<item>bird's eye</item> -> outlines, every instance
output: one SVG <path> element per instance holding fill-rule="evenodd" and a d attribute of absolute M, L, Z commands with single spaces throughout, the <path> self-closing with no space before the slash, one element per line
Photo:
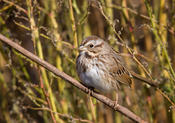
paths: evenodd
<path fill-rule="evenodd" d="M 91 48 L 95 45 L 92 44 L 90 44 L 89 47 Z"/>

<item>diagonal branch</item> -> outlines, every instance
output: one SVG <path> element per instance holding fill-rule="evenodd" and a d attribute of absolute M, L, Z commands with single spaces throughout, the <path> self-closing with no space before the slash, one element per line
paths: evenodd
<path fill-rule="evenodd" d="M 138 74 L 133 71 L 130 71 L 130 72 L 133 77 L 146 83 L 153 87 L 157 88 L 158 87 L 158 83 L 152 80 L 145 78 Z"/>
<path fill-rule="evenodd" d="M 41 59 L 32 53 L 28 51 L 16 43 L 2 35 L 1 33 L 0 36 L 0 40 L 16 50 L 22 54 L 36 63 L 42 66 L 49 71 L 67 81 L 84 92 L 88 94 L 89 93 L 89 89 L 73 78 L 65 73 L 60 71 L 55 67 L 47 62 Z M 124 115 L 130 119 L 136 122 L 146 123 L 147 122 L 143 120 L 138 116 L 136 115 L 132 112 L 126 108 L 120 105 L 119 104 L 116 108 L 115 106 L 115 102 L 108 98 L 100 94 L 94 92 L 90 94 L 92 95 L 91 96 L 95 98 L 106 105 L 110 107 L 116 111 L 117 111 Z"/>

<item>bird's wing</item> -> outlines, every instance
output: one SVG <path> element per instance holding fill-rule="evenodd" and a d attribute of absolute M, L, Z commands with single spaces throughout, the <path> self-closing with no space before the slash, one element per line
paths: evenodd
<path fill-rule="evenodd" d="M 112 64 L 108 67 L 109 69 L 109 71 L 112 77 L 114 77 L 114 79 L 118 82 L 125 84 L 131 87 L 133 80 L 132 76 L 128 70 L 126 69 L 122 63 L 122 60 L 120 56 L 115 52 L 116 53 L 111 53 L 111 58 L 110 56 L 111 63 L 115 63 L 113 64 Z"/>

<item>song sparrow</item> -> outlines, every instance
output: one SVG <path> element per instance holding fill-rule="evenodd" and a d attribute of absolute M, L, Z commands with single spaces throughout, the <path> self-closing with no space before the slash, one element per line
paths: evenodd
<path fill-rule="evenodd" d="M 119 53 L 113 50 L 109 45 L 109 44 L 102 39 L 96 36 L 89 36 L 83 40 L 79 48 L 79 56 L 77 57 L 76 66 L 77 72 L 80 79 L 84 85 L 90 88 L 94 88 L 100 91 L 105 93 L 110 92 L 114 90 L 117 91 L 119 88 L 121 83 L 131 86 L 133 80 L 132 76 L 128 70 L 124 67 L 123 61 Z M 118 94 L 116 92 L 116 104 L 118 99 Z"/>

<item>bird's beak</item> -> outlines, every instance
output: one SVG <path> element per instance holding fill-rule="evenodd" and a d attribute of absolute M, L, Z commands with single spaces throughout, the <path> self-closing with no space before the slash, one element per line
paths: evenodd
<path fill-rule="evenodd" d="M 85 47 L 80 45 L 79 49 L 78 47 L 79 52 L 84 51 L 87 49 Z"/>

